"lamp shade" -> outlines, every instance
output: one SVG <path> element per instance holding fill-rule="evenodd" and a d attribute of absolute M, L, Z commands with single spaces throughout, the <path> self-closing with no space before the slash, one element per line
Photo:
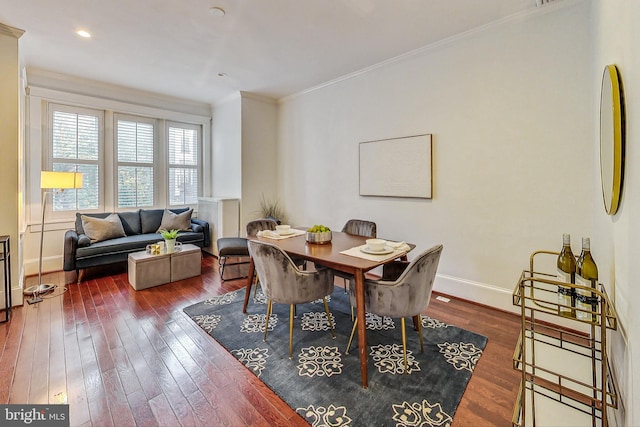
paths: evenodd
<path fill-rule="evenodd" d="M 45 189 L 59 189 L 82 188 L 82 173 L 72 172 L 42 171 L 41 172 L 41 181 L 40 188 Z"/>

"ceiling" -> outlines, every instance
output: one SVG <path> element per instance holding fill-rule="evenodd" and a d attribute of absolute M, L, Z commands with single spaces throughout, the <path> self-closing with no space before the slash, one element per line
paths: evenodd
<path fill-rule="evenodd" d="M 321 84 L 452 36 L 543 4 L 551 0 L 213 0 L 0 0 L 0 23 L 26 31 L 20 40 L 20 52 L 25 66 L 197 101 L 214 104 L 239 90 L 274 98 L 281 98 Z M 93 35 L 89 40 L 75 35 L 77 29 L 85 29 Z M 209 12 L 212 7 L 220 7 L 227 13 L 223 16 L 216 16 Z"/>

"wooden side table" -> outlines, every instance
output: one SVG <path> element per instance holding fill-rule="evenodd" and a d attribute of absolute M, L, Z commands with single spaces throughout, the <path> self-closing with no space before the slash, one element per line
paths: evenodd
<path fill-rule="evenodd" d="M 11 277 L 10 254 L 10 236 L 4 235 L 0 237 L 0 245 L 2 245 L 2 251 L 0 254 L 0 260 L 3 264 L 3 278 L 4 282 L 5 304 L 5 320 L 0 320 L 0 324 L 9 321 L 12 303 L 11 298 Z"/>

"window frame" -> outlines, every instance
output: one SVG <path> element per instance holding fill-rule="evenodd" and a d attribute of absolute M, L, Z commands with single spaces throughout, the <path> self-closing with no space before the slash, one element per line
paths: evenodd
<path fill-rule="evenodd" d="M 43 151 L 42 170 L 53 170 L 53 163 L 59 163 L 97 165 L 98 169 L 98 187 L 97 191 L 98 203 L 97 208 L 93 209 L 80 209 L 55 211 L 53 198 L 55 194 L 48 196 L 45 215 L 50 219 L 55 220 L 61 220 L 69 218 L 79 212 L 102 212 L 105 208 L 105 194 L 104 190 L 105 180 L 105 158 L 104 154 L 105 140 L 104 129 L 105 131 L 105 111 L 101 109 L 79 106 L 75 106 L 54 102 L 47 102 L 46 107 L 46 118 L 47 122 L 46 143 Z M 54 129 L 54 113 L 57 111 L 71 114 L 96 116 L 98 119 L 98 159 L 94 161 L 93 160 L 77 159 L 70 160 L 61 158 L 59 159 L 53 157 L 54 151 L 53 145 Z M 50 190 L 40 190 L 44 191 L 53 192 Z"/>
<path fill-rule="evenodd" d="M 118 183 L 120 166 L 131 166 L 148 165 L 147 163 L 131 162 L 120 162 L 118 158 L 118 121 L 120 120 L 141 123 L 151 124 L 153 128 L 153 160 L 152 164 L 153 176 L 153 183 L 160 182 L 163 161 L 161 148 L 163 136 L 161 136 L 159 131 L 160 127 L 158 123 L 159 119 L 116 112 L 113 112 L 113 137 L 112 141 L 113 147 L 113 164 L 112 168 L 113 180 L 113 207 L 114 211 L 129 211 L 133 209 L 152 209 L 160 207 L 159 200 L 165 198 L 161 196 L 164 192 L 162 188 L 154 184 L 153 189 L 153 202 L 151 206 L 130 206 L 120 207 L 118 201 L 119 191 L 119 187 Z"/>
<path fill-rule="evenodd" d="M 203 126 L 199 124 L 195 124 L 175 121 L 171 120 L 166 120 L 164 128 L 165 129 L 163 141 L 166 142 L 165 152 L 166 160 L 166 175 L 165 179 L 166 191 L 166 205 L 168 208 L 191 207 L 196 207 L 198 198 L 202 194 L 203 182 Z M 170 147 L 169 138 L 170 133 L 169 130 L 171 127 L 189 130 L 195 130 L 197 139 L 196 144 L 197 155 L 195 167 L 182 164 L 174 164 L 170 163 L 170 158 L 169 151 Z M 196 202 L 171 205 L 170 194 L 171 190 L 170 185 L 170 171 L 172 167 L 180 167 L 184 169 L 195 169 L 197 174 L 197 189 Z"/>
<path fill-rule="evenodd" d="M 46 216 L 48 224 L 63 223 L 66 228 L 76 219 L 76 213 L 132 211 L 131 207 L 118 209 L 115 197 L 117 181 L 117 166 L 114 158 L 115 142 L 114 116 L 118 115 L 157 120 L 158 156 L 159 162 L 165 162 L 168 141 L 164 142 L 168 121 L 178 126 L 189 125 L 199 129 L 198 177 L 198 198 L 207 196 L 211 191 L 211 167 L 212 163 L 211 130 L 212 118 L 203 106 L 192 104 L 175 104 L 175 100 L 159 102 L 144 105 L 133 103 L 127 92 L 121 93 L 120 100 L 87 94 L 72 93 L 30 84 L 27 99 L 27 142 L 28 148 L 24 155 L 31 160 L 27 162 L 27 198 L 30 202 L 26 211 L 26 225 L 40 224 L 42 193 L 40 189 L 40 171 L 51 169 L 52 161 L 52 116 L 50 112 L 55 107 L 71 113 L 86 113 L 98 115 L 100 122 L 100 140 L 98 174 L 99 185 L 98 194 L 98 208 L 94 210 L 86 209 L 52 212 L 51 195 L 47 196 L 47 209 Z M 178 207 L 178 205 L 170 205 L 167 191 L 168 179 L 168 164 L 165 171 L 153 181 L 156 187 L 153 208 L 157 209 Z M 197 203 L 181 205 L 197 209 Z"/>

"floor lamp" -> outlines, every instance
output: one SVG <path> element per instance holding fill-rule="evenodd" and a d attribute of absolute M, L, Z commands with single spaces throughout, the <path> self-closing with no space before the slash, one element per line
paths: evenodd
<path fill-rule="evenodd" d="M 26 301 L 31 304 L 43 301 L 38 295 L 52 290 L 56 287 L 51 284 L 42 284 L 43 239 L 45 226 L 45 217 L 47 197 L 49 193 L 61 192 L 67 189 L 77 189 L 82 187 L 82 173 L 70 172 L 41 171 L 41 180 L 40 187 L 43 191 L 42 206 L 42 214 L 40 244 L 39 260 L 38 285 L 32 286 L 25 289 L 24 293 L 33 295 L 31 299 Z"/>

